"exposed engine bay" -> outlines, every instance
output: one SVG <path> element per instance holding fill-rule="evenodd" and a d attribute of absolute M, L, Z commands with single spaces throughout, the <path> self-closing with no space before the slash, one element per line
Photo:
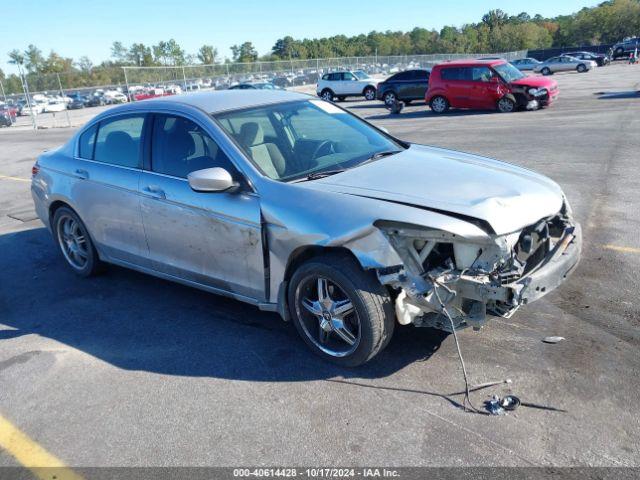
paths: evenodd
<path fill-rule="evenodd" d="M 428 230 L 409 225 L 402 225 L 381 222 L 379 225 L 403 261 L 403 265 L 378 270 L 378 277 L 382 284 L 389 286 L 394 294 L 397 320 L 401 324 L 411 324 L 451 331 L 451 323 L 445 315 L 445 307 L 457 329 L 468 327 L 481 328 L 486 322 L 488 316 L 510 317 L 522 305 L 541 297 L 558 286 L 577 264 L 580 254 L 580 229 L 573 222 L 566 202 L 556 215 L 541 219 L 519 231 L 504 235 L 489 234 L 491 242 L 484 244 L 471 243 L 456 235 L 438 230 Z"/>

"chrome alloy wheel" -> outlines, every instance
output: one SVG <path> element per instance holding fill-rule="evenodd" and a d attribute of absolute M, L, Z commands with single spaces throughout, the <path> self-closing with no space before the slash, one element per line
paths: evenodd
<path fill-rule="evenodd" d="M 444 112 L 447 108 L 447 104 L 446 100 L 442 97 L 435 97 L 431 103 L 431 107 L 435 112 L 440 113 Z"/>
<path fill-rule="evenodd" d="M 63 215 L 59 220 L 57 224 L 57 233 L 60 246 L 63 254 L 68 263 L 74 268 L 78 270 L 83 270 L 89 260 L 89 253 L 87 241 L 85 234 L 79 223 L 72 217 L 68 215 Z"/>
<path fill-rule="evenodd" d="M 325 278 L 316 276 L 308 276 L 298 286 L 296 293 L 296 312 L 306 336 L 321 350 L 327 354 L 336 357 L 346 357 L 355 351 L 360 343 L 361 333 L 361 327 L 358 315 L 351 300 L 337 284 Z"/>

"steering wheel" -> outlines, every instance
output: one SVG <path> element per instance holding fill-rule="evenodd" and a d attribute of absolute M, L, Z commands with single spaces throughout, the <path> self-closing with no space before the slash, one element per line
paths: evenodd
<path fill-rule="evenodd" d="M 320 143 L 316 148 L 313 153 L 311 158 L 314 160 L 321 156 L 323 156 L 319 154 L 325 149 L 328 151 L 322 155 L 327 155 L 332 153 L 336 153 L 334 143 L 330 140 L 325 140 Z"/>

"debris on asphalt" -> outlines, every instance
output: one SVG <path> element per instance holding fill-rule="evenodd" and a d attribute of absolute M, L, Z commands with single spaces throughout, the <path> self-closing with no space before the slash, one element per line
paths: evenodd
<path fill-rule="evenodd" d="M 488 412 L 492 415 L 505 415 L 507 411 L 514 411 L 522 404 L 519 398 L 513 395 L 507 395 L 501 399 L 498 395 L 494 395 L 491 399 L 485 402 L 485 406 Z"/>
<path fill-rule="evenodd" d="M 505 410 L 501 405 L 500 398 L 496 395 L 494 395 L 491 400 L 485 401 L 485 406 L 488 412 L 492 415 L 505 415 Z"/>
<path fill-rule="evenodd" d="M 543 343 L 555 344 L 561 341 L 565 340 L 565 338 L 561 336 L 548 336 L 542 339 Z"/>

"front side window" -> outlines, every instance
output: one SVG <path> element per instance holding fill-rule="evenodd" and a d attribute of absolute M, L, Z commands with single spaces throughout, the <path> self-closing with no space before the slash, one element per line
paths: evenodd
<path fill-rule="evenodd" d="M 223 113 L 215 117 L 227 134 L 237 142 L 247 157 L 263 174 L 272 179 L 283 181 L 303 179 L 311 174 L 353 168 L 368 160 L 375 160 L 376 156 L 396 153 L 405 148 L 363 121 L 332 104 L 318 100 L 304 100 Z M 274 136 L 267 135 L 273 129 Z"/>
<path fill-rule="evenodd" d="M 188 174 L 194 171 L 208 168 L 221 167 L 233 172 L 231 163 L 215 142 L 195 123 L 183 117 L 170 115 L 155 115 L 153 123 L 153 133 L 151 147 L 151 164 L 154 172 L 186 179 Z"/>
<path fill-rule="evenodd" d="M 144 115 L 133 115 L 114 119 L 101 121 L 98 131 L 95 147 L 94 160 L 109 164 L 133 168 L 141 168 L 141 148 L 142 144 L 141 140 L 145 117 Z"/>
<path fill-rule="evenodd" d="M 356 80 L 356 79 L 353 74 L 352 74 L 349 72 L 344 72 L 342 75 L 342 79 L 346 81 L 349 81 Z"/>
<path fill-rule="evenodd" d="M 493 76 L 493 73 L 488 66 L 481 66 L 479 67 L 475 67 L 471 68 L 471 80 L 477 82 L 489 82 Z"/>

